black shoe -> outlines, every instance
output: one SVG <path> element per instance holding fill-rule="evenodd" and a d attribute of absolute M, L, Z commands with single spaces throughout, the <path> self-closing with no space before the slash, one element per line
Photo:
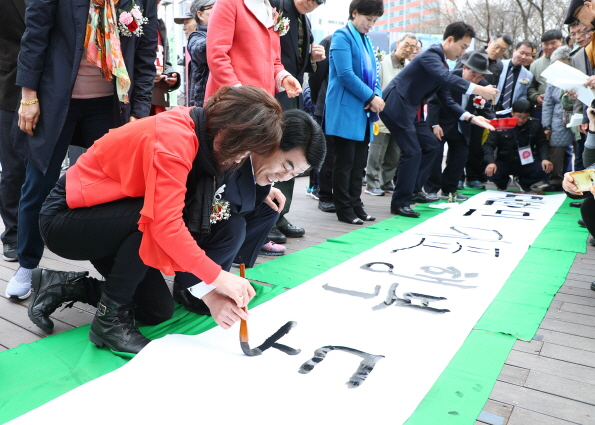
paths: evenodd
<path fill-rule="evenodd" d="M 143 336 L 135 325 L 132 304 L 122 305 L 112 300 L 103 294 L 97 307 L 97 311 L 90 330 L 89 337 L 90 341 L 102 348 L 105 345 L 113 351 L 119 352 L 132 353 L 137 354 L 151 341 Z"/>
<path fill-rule="evenodd" d="M 590 238 L 589 240 L 589 244 L 594 247 L 595 247 L 595 238 Z"/>
<path fill-rule="evenodd" d="M 594 291 L 595 291 L 595 282 L 592 282 L 590 286 L 590 289 Z"/>
<path fill-rule="evenodd" d="M 583 219 L 580 219 L 576 222 L 582 227 L 586 227 L 586 225 Z"/>
<path fill-rule="evenodd" d="M 11 244 L 3 244 L 3 259 L 6 261 L 10 262 L 14 262 L 18 260 L 17 255 L 17 245 L 18 244 L 15 243 Z"/>
<path fill-rule="evenodd" d="M 426 193 L 426 198 L 428 201 L 429 202 L 435 202 L 439 201 L 440 198 L 438 197 L 437 193 Z"/>
<path fill-rule="evenodd" d="M 319 209 L 324 212 L 327 212 L 332 213 L 337 211 L 333 202 L 329 202 L 319 201 L 318 206 Z"/>
<path fill-rule="evenodd" d="M 277 227 L 278 230 L 287 237 L 292 238 L 299 238 L 304 236 L 305 232 L 306 231 L 302 228 L 295 226 L 290 223 L 286 224 L 287 225 Z M 273 242 L 279 243 L 277 242 L 273 240 Z"/>
<path fill-rule="evenodd" d="M 283 244 L 287 241 L 287 237 L 276 227 L 273 227 L 269 233 L 268 238 L 269 241 L 272 241 L 278 244 Z"/>
<path fill-rule="evenodd" d="M 64 303 L 71 302 L 66 307 L 72 307 L 75 302 L 81 302 L 96 306 L 101 296 L 101 284 L 99 280 L 88 277 L 88 272 L 68 272 L 37 268 L 32 273 L 32 282 L 33 296 L 28 308 L 28 314 L 33 323 L 46 332 L 53 333 L 54 324 L 49 316 L 59 307 Z"/>
<path fill-rule="evenodd" d="M 175 302 L 182 305 L 185 309 L 191 312 L 201 315 L 211 315 L 210 311 L 205 302 L 198 298 L 192 295 L 188 289 L 184 289 L 178 284 L 177 279 L 174 278 L 173 289 L 172 294 Z"/>
<path fill-rule="evenodd" d="M 375 221 L 376 219 L 376 217 L 369 215 L 361 208 L 362 209 L 355 209 L 354 211 L 357 217 L 362 220 L 365 221 Z"/>
<path fill-rule="evenodd" d="M 582 201 L 577 201 L 575 202 L 571 202 L 568 204 L 572 207 L 579 208 L 582 206 Z"/>
<path fill-rule="evenodd" d="M 398 208 L 391 207 L 391 213 L 407 217 L 416 218 L 420 217 L 420 214 L 416 212 L 409 207 L 396 207 Z"/>
<path fill-rule="evenodd" d="M 347 213 L 344 212 L 342 213 L 337 212 L 337 216 L 338 220 L 349 224 L 358 225 L 363 225 L 363 220 L 356 216 L 351 210 L 347 210 Z"/>
<path fill-rule="evenodd" d="M 413 202 L 420 203 L 424 203 L 435 202 L 435 200 L 433 200 L 429 199 L 427 195 L 423 192 L 415 192 L 411 200 Z"/>
<path fill-rule="evenodd" d="M 474 189 L 484 190 L 485 189 L 485 185 L 482 184 L 479 180 L 471 181 L 467 180 L 465 184 L 465 188 L 466 187 Z"/>

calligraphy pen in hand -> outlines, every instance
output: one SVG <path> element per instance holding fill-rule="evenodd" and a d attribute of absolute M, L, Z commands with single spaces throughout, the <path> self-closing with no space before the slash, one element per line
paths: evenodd
<path fill-rule="evenodd" d="M 290 355 L 298 355 L 301 351 L 276 342 L 289 332 L 297 323 L 293 321 L 288 322 L 270 337 L 265 340 L 264 343 L 257 347 L 258 348 L 251 349 L 249 345 L 249 341 L 247 323 L 244 319 L 241 319 L 240 328 L 240 343 L 242 351 L 248 356 L 257 356 L 262 354 L 262 352 L 272 347 Z M 245 263 L 240 263 L 240 277 L 245 278 Z M 247 314 L 247 307 L 243 307 L 243 309 Z"/>

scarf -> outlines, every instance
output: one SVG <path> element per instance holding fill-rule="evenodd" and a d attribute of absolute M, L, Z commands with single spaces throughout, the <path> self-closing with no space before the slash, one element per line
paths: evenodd
<path fill-rule="evenodd" d="M 130 86 L 130 79 L 123 59 L 120 42 L 115 6 L 120 0 L 91 0 L 90 10 L 86 27 L 86 33 L 84 46 L 87 50 L 87 60 L 101 69 L 101 74 L 105 80 L 110 81 L 115 77 L 116 79 L 116 91 L 120 102 L 128 103 L 128 94 Z"/>
<path fill-rule="evenodd" d="M 592 40 L 590 44 L 585 47 L 585 51 L 589 60 L 591 69 L 595 68 L 595 31 L 592 35 Z"/>
<path fill-rule="evenodd" d="M 370 88 L 374 91 L 377 80 L 377 66 L 373 49 L 370 41 L 368 37 L 359 33 L 350 20 L 347 25 L 347 26 L 356 41 L 360 52 L 362 81 Z M 371 111 L 367 113 L 371 122 L 379 121 L 378 115 Z"/>
<path fill-rule="evenodd" d="M 215 191 L 221 184 L 222 180 L 222 174 L 217 171 L 212 152 L 213 148 L 213 138 L 209 136 L 206 131 L 206 117 L 203 108 L 197 107 L 190 110 L 190 115 L 194 122 L 196 135 L 199 141 L 199 148 L 188 177 L 186 185 L 187 189 L 185 200 L 185 205 L 183 211 L 183 219 L 190 232 L 195 235 L 202 237 L 206 236 L 210 231 L 210 219 Z"/>

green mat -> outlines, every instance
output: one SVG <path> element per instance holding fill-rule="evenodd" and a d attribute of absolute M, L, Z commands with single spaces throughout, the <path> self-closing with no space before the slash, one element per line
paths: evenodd
<path fill-rule="evenodd" d="M 494 301 L 476 325 L 461 348 L 408 421 L 406 425 L 449 424 L 473 424 L 489 395 L 504 362 L 517 337 L 530 341 L 536 331 L 556 291 L 563 282 L 577 252 L 584 252 L 587 232 L 576 224 L 576 209 L 568 207 L 567 200 L 528 251 Z M 116 369 L 126 363 L 127 358 L 117 356 L 107 350 L 99 350 L 87 341 L 88 325 L 0 353 L 0 375 L 2 379 L 0 390 L 0 423 L 4 423 L 29 411 L 76 387 Z M 442 212 L 421 204 L 414 209 L 422 214 L 423 219 L 394 217 L 328 241 L 324 243 L 258 266 L 247 271 L 248 278 L 278 285 L 271 287 L 256 285 L 257 295 L 250 304 L 252 308 L 275 297 L 284 291 L 283 287 L 292 288 L 364 251 L 401 233 Z M 158 338 L 168 333 L 197 334 L 216 326 L 211 317 L 199 317 L 178 306 L 172 319 L 158 326 L 140 328 L 148 338 Z M 578 243 L 566 233 L 571 233 L 583 243 Z M 464 194 L 473 195 L 479 191 L 468 190 Z M 554 236 L 564 225 L 569 228 Z"/>

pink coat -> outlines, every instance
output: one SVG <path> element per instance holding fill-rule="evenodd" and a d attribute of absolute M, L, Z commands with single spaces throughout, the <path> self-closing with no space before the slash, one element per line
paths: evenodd
<path fill-rule="evenodd" d="M 205 100 L 224 85 L 252 85 L 265 89 L 273 96 L 276 91 L 275 78 L 279 72 L 285 71 L 280 59 L 280 42 L 279 33 L 273 30 L 273 26 L 267 28 L 253 13 L 246 5 L 243 0 L 217 0 L 209 19 L 207 42 L 207 60 L 209 65 L 210 73 L 206 88 Z"/>

